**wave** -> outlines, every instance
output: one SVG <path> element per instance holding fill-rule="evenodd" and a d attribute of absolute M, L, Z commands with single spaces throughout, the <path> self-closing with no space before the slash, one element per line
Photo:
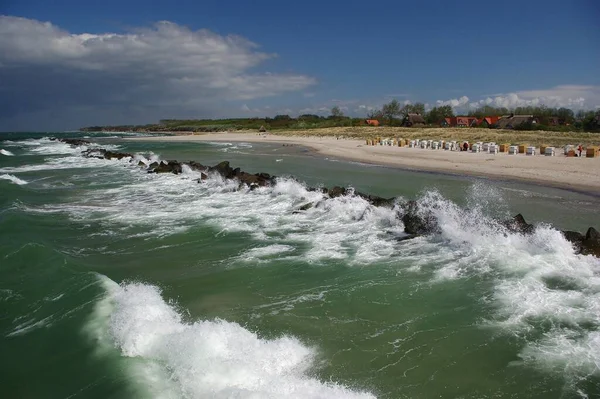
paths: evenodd
<path fill-rule="evenodd" d="M 28 182 L 17 177 L 13 175 L 7 174 L 2 174 L 1 176 L 0 174 L 0 179 L 7 180 L 8 180 L 15 184 L 19 185 L 23 185 L 28 184 Z"/>
<path fill-rule="evenodd" d="M 9 151 L 4 149 L 0 149 L 0 154 L 7 156 L 14 156 L 14 154 L 13 153 Z"/>
<path fill-rule="evenodd" d="M 252 249 L 246 250 L 233 260 L 244 264 L 268 262 L 286 257 L 317 265 L 324 260 L 342 260 L 349 266 L 377 265 L 389 267 L 412 262 L 406 272 L 420 272 L 426 266 L 433 284 L 442 284 L 448 280 L 474 278 L 489 281 L 492 289 L 485 301 L 490 301 L 493 310 L 480 326 L 519 337 L 523 343 L 519 355 L 524 364 L 577 376 L 600 373 L 600 259 L 576 254 L 570 243 L 552 226 L 541 224 L 529 235 L 508 232 L 497 220 L 507 217 L 509 209 L 502 196 L 503 191 L 474 184 L 467 194 L 467 208 L 461 207 L 434 191 L 425 192 L 417 200 L 421 208 L 434 213 L 440 228 L 439 234 L 400 243 L 396 240 L 405 229 L 398 215 L 398 207 L 391 209 L 376 207 L 352 193 L 335 198 L 310 190 L 303 184 L 291 178 L 279 178 L 274 186 L 241 191 L 237 182 L 213 175 L 199 183 L 200 173 L 184 166 L 182 175 L 160 175 L 123 171 L 124 162 L 98 160 L 104 165 L 119 165 L 112 177 L 119 187 L 103 190 L 100 198 L 97 191 L 85 194 L 74 203 L 40 209 L 45 212 L 68 212 L 79 220 L 96 220 L 126 233 L 131 226 L 146 226 L 148 235 L 160 236 L 178 233 L 203 223 L 214 227 L 218 234 L 237 233 L 247 234 L 258 244 Z M 143 292 L 157 290 L 143 285 L 126 285 L 116 290 Z M 216 321 L 206 324 L 207 331 L 231 328 Z M 186 325 L 173 316 L 181 331 L 196 331 L 196 325 Z M 158 156 L 135 155 L 145 163 Z M 172 359 L 160 358 L 165 363 Z"/>
<path fill-rule="evenodd" d="M 470 278 L 487 278 L 493 282 L 491 300 L 496 312 L 481 324 L 483 328 L 490 327 L 521 337 L 526 342 L 520 354 L 523 363 L 570 375 L 600 375 L 600 268 L 600 259 L 590 256 L 576 255 L 572 246 L 559 231 L 548 225 L 538 225 L 532 235 L 509 233 L 494 219 L 485 215 L 486 207 L 463 209 L 434 192 L 429 192 L 420 199 L 420 203 L 437 216 L 440 221 L 441 232 L 436 253 L 443 251 L 450 254 L 443 265 L 435 271 L 435 281 L 442 282 L 447 279 Z"/>
<path fill-rule="evenodd" d="M 96 341 L 108 348 L 116 346 L 123 357 L 137 358 L 141 360 L 130 364 L 129 371 L 147 392 L 155 397 L 183 397 L 187 398 L 204 397 L 220 398 L 243 397 L 278 398 L 375 398 L 372 394 L 353 390 L 332 382 L 322 382 L 309 376 L 316 354 L 315 349 L 305 346 L 295 337 L 284 335 L 278 338 L 267 340 L 235 323 L 219 319 L 187 322 L 175 305 L 169 303 L 162 298 L 161 292 L 156 286 L 140 283 L 127 283 L 119 285 L 102 275 L 102 282 L 108 293 L 97 305 L 87 329 Z"/>

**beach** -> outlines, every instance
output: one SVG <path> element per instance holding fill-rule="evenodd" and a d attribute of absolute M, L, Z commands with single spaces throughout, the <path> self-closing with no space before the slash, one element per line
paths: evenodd
<path fill-rule="evenodd" d="M 522 154 L 516 155 L 461 152 L 389 146 L 368 146 L 364 140 L 317 136 L 286 136 L 274 134 L 240 133 L 213 133 L 198 135 L 188 135 L 145 137 L 133 138 L 129 140 L 176 142 L 237 142 L 280 143 L 284 145 L 298 145 L 308 147 L 323 156 L 372 164 L 389 166 L 418 171 L 425 171 L 492 178 L 497 179 L 531 182 L 537 184 L 586 192 L 600 195 L 600 158 L 591 158 L 581 157 L 569 158 L 562 155 L 562 148 L 557 148 L 557 155 L 552 157 L 541 155 L 529 156 Z"/>

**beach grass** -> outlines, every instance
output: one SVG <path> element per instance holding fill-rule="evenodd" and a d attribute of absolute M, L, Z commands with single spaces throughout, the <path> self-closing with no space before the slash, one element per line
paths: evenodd
<path fill-rule="evenodd" d="M 270 135 L 291 137 L 295 136 L 302 137 L 334 137 L 354 139 L 373 139 L 377 137 L 384 138 L 450 140 L 475 142 L 479 141 L 515 144 L 526 144 L 534 146 L 539 146 L 543 145 L 560 147 L 569 144 L 575 145 L 582 144 L 583 146 L 600 145 L 600 133 L 538 131 L 522 131 L 476 128 L 415 128 L 393 127 L 333 127 L 327 128 L 300 130 L 278 130 L 268 131 Z M 247 131 L 254 133 L 256 131 Z"/>

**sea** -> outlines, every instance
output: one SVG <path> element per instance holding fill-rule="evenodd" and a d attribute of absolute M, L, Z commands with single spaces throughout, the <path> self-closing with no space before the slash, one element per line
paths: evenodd
<path fill-rule="evenodd" d="M 594 195 L 525 183 L 387 168 L 320 156 L 303 147 L 269 143 L 151 142 L 123 133 L 0 133 L 0 398 L 596 398 L 600 397 L 600 258 L 576 254 L 559 230 L 586 231 L 590 225 L 600 229 L 600 198 Z M 250 190 L 214 175 L 199 182 L 200 173 L 185 167 L 182 174 L 150 174 L 137 163 L 173 159 L 213 165 L 225 160 L 246 172 L 278 175 L 276 185 Z M 354 192 L 416 201 L 436 215 L 441 232 L 404 241 L 400 204 L 391 209 L 371 206 Z M 537 227 L 531 236 L 508 232 L 498 223 L 520 213 Z M 108 160 L 83 157 L 82 151 L 97 147 L 134 154 L 132 159 Z M 349 187 L 348 195 L 332 198 L 308 187 Z M 50 137 L 85 138 L 90 144 L 73 147 Z M 299 210 L 307 203 L 315 204 L 311 209 Z"/>

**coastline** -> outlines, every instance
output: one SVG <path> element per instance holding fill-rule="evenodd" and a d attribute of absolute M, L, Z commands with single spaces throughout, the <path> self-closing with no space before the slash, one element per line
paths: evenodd
<path fill-rule="evenodd" d="M 207 134 L 124 138 L 129 141 L 196 142 L 245 142 L 290 144 L 308 147 L 323 156 L 375 165 L 393 167 L 414 171 L 432 172 L 453 175 L 479 177 L 509 181 L 528 182 L 533 184 L 579 192 L 600 197 L 600 158 L 568 158 L 562 155 L 547 157 L 542 155 L 528 156 L 521 154 L 517 155 L 455 152 L 448 151 L 387 146 L 367 146 L 364 140 L 318 136 L 284 136 L 273 134 L 237 133 L 205 133 Z"/>

